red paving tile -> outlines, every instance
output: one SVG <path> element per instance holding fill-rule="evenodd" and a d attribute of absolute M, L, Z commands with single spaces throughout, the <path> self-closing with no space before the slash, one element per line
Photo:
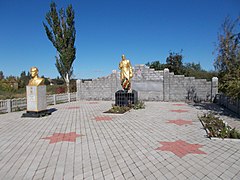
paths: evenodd
<path fill-rule="evenodd" d="M 188 110 L 185 110 L 180 109 L 176 110 L 171 110 L 171 112 L 175 112 L 179 113 L 188 112 Z"/>
<path fill-rule="evenodd" d="M 89 102 L 89 104 L 100 104 L 97 102 Z"/>
<path fill-rule="evenodd" d="M 175 106 L 185 106 L 187 104 L 172 104 Z"/>
<path fill-rule="evenodd" d="M 91 100 L 54 105 L 54 109 L 62 109 L 52 114 L 41 119 L 20 119 L 21 112 L 11 113 L 0 115 L 0 140 L 1 144 L 0 157 L 0 179 L 56 179 L 83 179 L 88 177 L 98 179 L 130 179 L 134 176 L 137 179 L 154 179 L 154 177 L 161 179 L 162 175 L 167 179 L 181 179 L 189 177 L 191 179 L 204 179 L 204 177 L 208 177 L 212 179 L 219 177 L 223 179 L 238 179 L 240 171 L 239 154 L 240 145 L 239 141 L 219 140 L 210 140 L 204 136 L 206 133 L 202 127 L 201 123 L 193 123 L 198 121 L 197 113 L 206 112 L 187 105 L 180 107 L 172 105 L 179 102 L 147 102 L 147 109 L 144 110 L 132 111 L 124 115 L 114 115 L 102 113 L 107 107 L 111 107 L 112 101 L 99 101 L 99 104 L 95 105 L 88 104 Z M 167 120 L 192 120 L 193 125 L 179 126 L 172 124 L 167 124 Z M 171 110 L 178 109 L 188 110 L 189 112 L 180 114 L 171 112 Z M 67 110 L 66 107 L 80 107 L 80 109 L 72 110 Z M 100 120 L 112 119 L 112 121 L 96 121 L 95 117 Z M 168 172 L 177 168 L 177 173 Z M 138 171 L 134 171 L 137 165 L 139 167 Z M 85 136 L 79 137 L 80 134 L 85 134 Z M 217 162 L 221 167 L 216 167 Z M 214 169 L 214 174 L 210 172 Z M 161 138 L 156 141 L 157 137 Z M 65 119 L 70 115 L 69 119 Z"/>
<path fill-rule="evenodd" d="M 84 136 L 80 134 L 76 134 L 76 132 L 70 132 L 68 133 L 55 133 L 51 136 L 43 138 L 41 139 L 50 139 L 50 143 L 49 141 L 50 144 L 60 142 L 62 141 L 75 142 L 77 137 Z"/>
<path fill-rule="evenodd" d="M 80 109 L 80 107 L 78 106 L 74 106 L 70 107 L 65 108 L 67 109 Z"/>
<path fill-rule="evenodd" d="M 197 148 L 201 148 L 203 145 L 197 144 L 190 144 L 186 142 L 181 140 L 178 140 L 174 142 L 159 142 L 164 146 L 159 147 L 156 149 L 154 150 L 169 151 L 173 153 L 179 157 L 181 158 L 186 155 L 189 154 L 207 154 Z"/>
<path fill-rule="evenodd" d="M 94 120 L 99 121 L 111 121 L 113 119 L 109 116 L 98 116 L 94 118 L 96 119 Z"/>
<path fill-rule="evenodd" d="M 187 124 L 192 125 L 192 121 L 188 120 L 179 119 L 175 120 L 168 120 L 167 124 L 168 123 L 172 123 L 180 126 L 182 125 L 186 125 Z"/>

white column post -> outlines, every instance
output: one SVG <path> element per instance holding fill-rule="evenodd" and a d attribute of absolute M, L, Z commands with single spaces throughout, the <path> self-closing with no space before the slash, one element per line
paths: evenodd
<path fill-rule="evenodd" d="M 12 112 L 12 103 L 11 99 L 7 99 L 7 112 L 9 112 L 7 113 Z"/>

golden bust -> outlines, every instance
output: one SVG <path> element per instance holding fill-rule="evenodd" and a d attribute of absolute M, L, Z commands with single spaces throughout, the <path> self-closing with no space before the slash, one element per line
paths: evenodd
<path fill-rule="evenodd" d="M 122 59 L 120 63 L 119 64 L 119 69 L 121 70 L 120 75 L 121 84 L 124 90 L 129 90 L 131 86 L 131 78 L 133 77 L 133 73 L 132 68 L 130 61 L 125 58 L 125 55 L 122 55 Z"/>
<path fill-rule="evenodd" d="M 39 77 L 38 74 L 38 68 L 37 67 L 33 67 L 30 69 L 30 73 L 32 77 L 32 80 L 31 78 L 28 85 L 31 86 L 35 86 L 44 85 L 44 79 Z"/>

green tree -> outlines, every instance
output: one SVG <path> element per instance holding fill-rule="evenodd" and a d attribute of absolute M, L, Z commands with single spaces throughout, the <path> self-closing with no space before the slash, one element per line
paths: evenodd
<path fill-rule="evenodd" d="M 146 63 L 146 67 L 147 66 L 156 70 L 162 70 L 167 67 L 166 64 L 161 64 L 160 61 L 152 61 L 154 62 L 149 63 L 151 62 Z"/>
<path fill-rule="evenodd" d="M 209 71 L 205 70 L 202 68 L 200 63 L 197 63 L 191 62 L 189 63 L 185 63 L 183 66 L 184 71 L 183 71 L 185 76 L 190 77 L 195 77 L 197 79 L 206 79 L 210 81 L 211 81 L 213 77 L 217 77 L 218 75 L 219 74 L 215 71 Z"/>
<path fill-rule="evenodd" d="M 26 86 L 28 83 L 31 77 L 30 78 L 30 74 L 28 74 L 27 76 L 26 71 L 22 71 L 20 75 L 20 78 L 18 79 L 19 87 L 22 88 L 26 87 Z"/>
<path fill-rule="evenodd" d="M 184 75 L 188 77 L 195 77 L 197 79 L 204 79 L 211 80 L 213 76 L 214 77 L 217 77 L 218 75 L 219 74 L 215 71 L 207 71 L 203 69 L 202 68 L 200 63 L 196 63 L 192 62 L 190 63 L 186 63 L 183 65 L 181 67 L 179 74 Z M 165 68 L 169 68 L 169 65 L 167 64 L 162 64 L 158 61 L 155 61 L 151 62 L 145 63 L 147 64 L 145 65 L 156 70 L 163 70 Z"/>
<path fill-rule="evenodd" d="M 195 77 L 197 79 L 204 79 L 211 80 L 212 78 L 213 77 L 218 75 L 215 72 L 207 71 L 203 69 L 202 68 L 200 64 L 201 63 L 196 63 L 192 62 L 190 63 L 185 63 L 183 69 L 184 67 L 184 75 L 188 77 Z"/>
<path fill-rule="evenodd" d="M 0 71 L 0 80 L 3 80 L 4 78 L 4 76 L 3 71 Z"/>
<path fill-rule="evenodd" d="M 57 51 L 56 62 L 56 66 L 58 70 L 59 73 L 66 83 L 68 91 L 69 93 L 69 85 L 71 77 L 73 73 L 73 68 L 72 66 L 74 61 L 76 57 L 76 49 L 74 45 L 76 36 L 75 24 L 74 19 L 74 11 L 71 4 L 68 6 L 65 14 L 65 11 L 62 7 L 57 13 L 56 5 L 53 1 L 50 5 L 50 10 L 46 15 L 46 19 L 49 26 L 49 27 L 43 22 L 44 27 L 48 38 L 56 49 Z"/>
<path fill-rule="evenodd" d="M 184 66 L 186 69 L 190 69 L 196 71 L 202 71 L 203 70 L 200 64 L 201 63 L 197 63 L 197 64 L 193 62 L 191 63 L 185 63 Z"/>
<path fill-rule="evenodd" d="M 49 78 L 44 77 L 44 75 L 43 75 L 40 77 L 44 79 L 44 84 L 46 85 L 50 85 L 50 83 Z"/>
<path fill-rule="evenodd" d="M 12 82 L 16 82 L 17 81 L 17 77 L 16 77 L 12 75 L 8 76 L 7 75 L 6 79 L 9 83 L 11 81 Z"/>
<path fill-rule="evenodd" d="M 227 17 L 222 25 L 222 31 L 218 36 L 218 44 L 216 49 L 218 53 L 214 63 L 216 70 L 218 70 L 219 74 L 219 90 L 227 95 L 232 97 L 235 98 L 240 98 L 240 28 L 240 17 L 233 21 L 228 17 Z"/>
<path fill-rule="evenodd" d="M 169 55 L 166 60 L 166 64 L 169 69 L 170 72 L 175 72 L 173 73 L 177 75 L 184 74 L 183 62 L 182 61 L 183 57 L 181 53 L 183 52 L 181 51 L 180 53 L 170 52 Z"/>

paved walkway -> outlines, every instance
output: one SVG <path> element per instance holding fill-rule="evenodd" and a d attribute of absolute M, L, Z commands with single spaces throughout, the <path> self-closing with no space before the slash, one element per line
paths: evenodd
<path fill-rule="evenodd" d="M 199 115 L 203 113 L 202 110 L 183 103 L 149 102 L 146 103 L 146 108 L 141 110 L 132 110 L 122 115 L 105 114 L 104 111 L 110 109 L 112 102 L 101 101 L 97 102 L 82 101 L 64 104 L 60 104 L 50 108 L 57 109 L 50 116 L 41 118 L 21 118 L 22 112 L 17 112 L 0 115 L 0 177 L 5 180 L 14 179 L 20 180 L 21 179 L 74 179 L 78 180 L 85 179 L 103 179 L 107 180 L 114 179 L 134 179 L 138 180 L 145 179 L 213 179 L 221 179 L 225 180 L 230 179 L 240 180 L 240 141 L 228 140 L 211 140 L 206 137 L 206 133 L 197 117 Z"/>

